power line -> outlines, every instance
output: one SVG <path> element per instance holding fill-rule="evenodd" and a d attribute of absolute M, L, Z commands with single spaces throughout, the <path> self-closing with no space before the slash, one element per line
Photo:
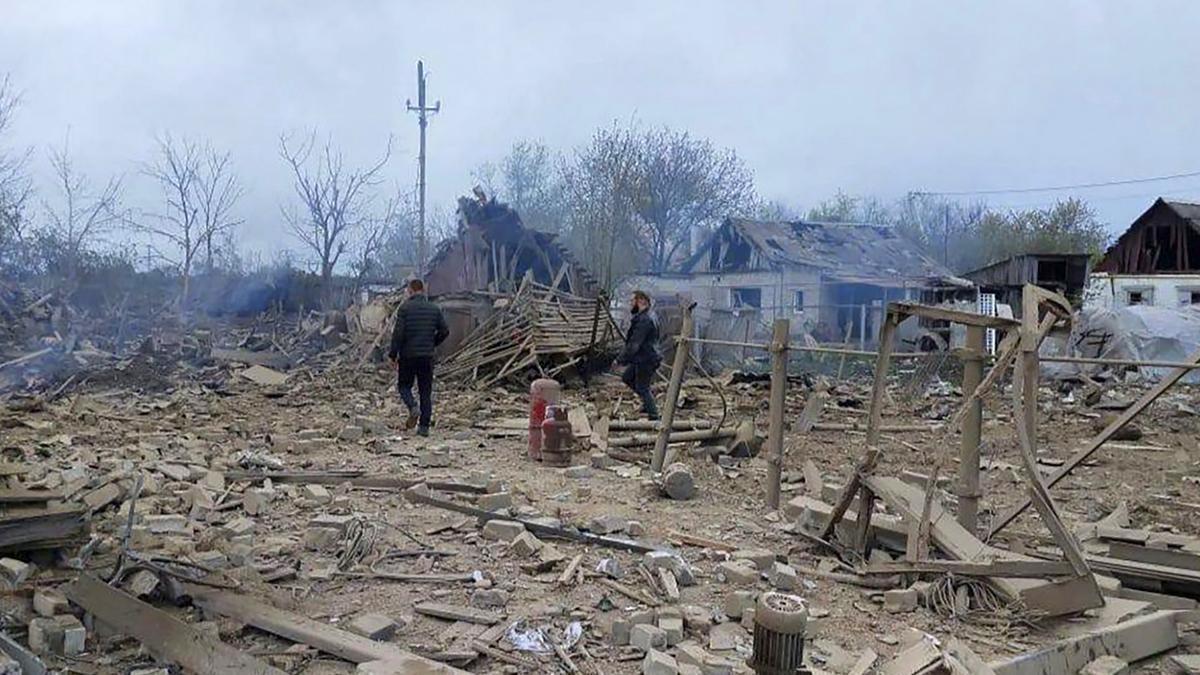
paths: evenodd
<path fill-rule="evenodd" d="M 914 191 L 913 194 L 935 196 L 966 196 L 1047 192 L 1108 187 L 1144 183 L 1156 182 L 1200 176 L 1200 171 L 1193 171 L 1159 176 L 1079 184 L 1038 187 L 957 191 Z"/>

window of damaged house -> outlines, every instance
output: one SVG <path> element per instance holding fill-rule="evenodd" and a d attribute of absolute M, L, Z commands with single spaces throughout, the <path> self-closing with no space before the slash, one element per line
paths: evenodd
<path fill-rule="evenodd" d="M 1200 305 L 1200 288 L 1177 288 L 1179 306 L 1189 306 Z"/>
<path fill-rule="evenodd" d="M 1126 304 L 1130 306 L 1139 305 L 1153 305 L 1153 293 L 1151 288 L 1131 288 L 1126 290 Z"/>
<path fill-rule="evenodd" d="M 793 294 L 793 309 L 795 313 L 803 313 L 804 309 L 804 291 L 800 290 L 795 290 Z"/>
<path fill-rule="evenodd" d="M 733 309 L 761 309 L 762 305 L 762 292 L 761 288 L 746 287 L 744 288 L 730 288 L 730 307 Z"/>

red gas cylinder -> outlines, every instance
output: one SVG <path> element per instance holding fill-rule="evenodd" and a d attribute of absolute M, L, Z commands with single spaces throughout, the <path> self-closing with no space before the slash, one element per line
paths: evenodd
<path fill-rule="evenodd" d="M 529 458 L 540 461 L 543 442 L 543 423 L 546 417 L 546 410 L 548 405 L 556 404 L 560 401 L 561 389 L 559 383 L 552 379 L 545 378 L 532 381 L 530 388 L 530 407 L 528 453 Z"/>
<path fill-rule="evenodd" d="M 574 440 L 571 425 L 568 419 L 568 410 L 567 406 L 560 404 L 547 406 L 545 419 L 542 426 L 543 436 L 543 445 L 541 453 L 542 461 L 549 466 L 562 467 L 570 466 Z"/>

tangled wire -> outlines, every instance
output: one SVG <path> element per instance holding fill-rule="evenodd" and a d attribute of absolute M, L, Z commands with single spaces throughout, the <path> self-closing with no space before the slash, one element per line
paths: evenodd
<path fill-rule="evenodd" d="M 1034 619 L 1020 602 L 1010 602 L 988 584 L 978 579 L 947 574 L 932 582 L 927 598 L 928 608 L 940 616 L 950 619 L 998 626 L 1006 630 L 1018 624 L 1031 626 Z"/>
<path fill-rule="evenodd" d="M 379 528 L 374 522 L 361 518 L 355 518 L 348 523 L 343 539 L 338 561 L 337 568 L 342 571 L 348 571 L 361 563 L 374 552 L 379 533 Z"/>

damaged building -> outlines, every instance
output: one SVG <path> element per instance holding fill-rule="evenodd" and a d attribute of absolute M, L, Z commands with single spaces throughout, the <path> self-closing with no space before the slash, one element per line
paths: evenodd
<path fill-rule="evenodd" d="M 799 221 L 761 221 L 729 217 L 675 273 L 634 276 L 621 285 L 626 288 L 642 287 L 668 304 L 685 297 L 697 303 L 696 318 L 701 333 L 709 338 L 731 340 L 763 340 L 770 332 L 773 319 L 789 318 L 793 335 L 808 335 L 820 342 L 842 342 L 864 347 L 874 344 L 887 301 L 927 298 L 930 294 L 955 295 L 971 291 L 972 285 L 923 253 L 888 225 Z M 902 335 L 912 341 L 924 330 L 915 320 L 905 326 Z"/>
<path fill-rule="evenodd" d="M 1106 252 L 1095 268 L 1089 284 L 1087 305 L 1115 307 L 1140 305 L 1170 308 L 1200 305 L 1200 204 L 1165 200 L 1160 197 L 1140 216 L 1129 227 Z"/>

